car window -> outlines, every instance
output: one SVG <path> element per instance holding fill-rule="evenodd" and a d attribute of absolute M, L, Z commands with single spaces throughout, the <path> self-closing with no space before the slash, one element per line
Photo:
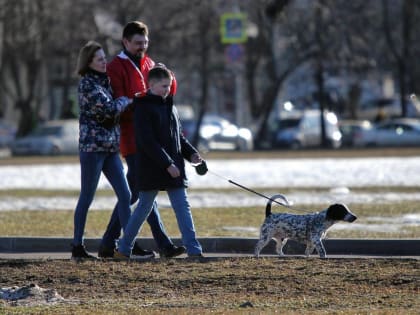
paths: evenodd
<path fill-rule="evenodd" d="M 288 119 L 283 119 L 278 121 L 278 128 L 281 129 L 293 128 L 298 126 L 300 122 L 300 119 L 295 118 L 293 118 Z"/>
<path fill-rule="evenodd" d="M 397 125 L 397 130 L 399 130 L 401 132 L 412 132 L 416 130 L 417 129 L 413 126 L 404 124 L 401 124 Z"/>
<path fill-rule="evenodd" d="M 61 134 L 62 128 L 61 126 L 44 126 L 34 131 L 33 135 L 38 136 L 44 136 L 57 135 Z"/>
<path fill-rule="evenodd" d="M 78 125 L 68 124 L 70 125 L 66 125 L 64 131 L 69 135 L 73 135 L 79 132 L 79 128 Z"/>
<path fill-rule="evenodd" d="M 221 126 L 225 125 L 229 123 L 225 120 L 221 118 L 218 118 L 210 116 L 205 116 L 203 119 L 203 124 L 214 125 L 214 126 L 223 127 Z"/>
<path fill-rule="evenodd" d="M 383 131 L 395 130 L 397 126 L 394 124 L 387 124 L 385 125 L 381 125 L 376 128 L 379 130 L 385 130 Z"/>
<path fill-rule="evenodd" d="M 319 127 L 320 121 L 319 117 L 317 116 L 306 116 L 304 122 L 304 128 L 307 129 L 317 129 Z"/>

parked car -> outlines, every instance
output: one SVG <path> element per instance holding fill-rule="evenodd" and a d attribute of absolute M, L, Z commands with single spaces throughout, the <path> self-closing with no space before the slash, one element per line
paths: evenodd
<path fill-rule="evenodd" d="M 420 146 L 420 120 L 412 118 L 400 118 L 398 119 L 394 119 L 379 123 L 373 127 L 362 132 L 359 137 L 355 138 L 354 145 L 359 147 L 378 146 Z"/>
<path fill-rule="evenodd" d="M 272 138 L 271 142 L 273 148 L 284 147 L 294 149 L 321 146 L 321 119 L 319 110 L 305 110 L 301 111 L 292 112 L 286 115 L 281 116 L 272 126 Z M 341 145 L 341 140 L 342 136 L 337 124 L 338 120 L 337 117 L 334 113 L 325 111 L 324 114 L 324 118 L 326 130 L 326 136 L 329 147 L 334 148 L 339 148 Z"/>
<path fill-rule="evenodd" d="M 1 120 L 0 123 L 0 148 L 7 147 L 9 146 L 11 142 L 15 139 L 15 137 L 17 130 L 16 126 L 8 122 Z"/>
<path fill-rule="evenodd" d="M 78 120 L 53 120 L 55 121 L 50 121 L 42 125 L 26 136 L 15 140 L 11 145 L 11 151 L 12 155 L 48 155 L 71 154 L 78 154 L 78 145 L 79 127 Z"/>
<path fill-rule="evenodd" d="M 200 151 L 217 150 L 231 150 L 248 151 L 253 150 L 253 135 L 250 129 L 239 127 L 222 117 L 213 114 L 211 115 L 204 115 L 200 128 L 198 145 L 197 146 Z M 192 141 L 197 127 L 197 121 L 194 119 L 182 119 L 181 122 L 184 136 L 189 140 Z"/>
<path fill-rule="evenodd" d="M 339 120 L 338 123 L 339 128 L 342 135 L 342 146 L 345 147 L 349 147 L 354 146 L 355 140 L 356 139 L 360 137 L 362 132 L 371 128 L 372 128 L 372 124 L 370 121 L 366 120 Z"/>

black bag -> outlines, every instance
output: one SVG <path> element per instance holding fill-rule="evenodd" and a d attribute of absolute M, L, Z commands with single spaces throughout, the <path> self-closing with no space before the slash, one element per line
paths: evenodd
<path fill-rule="evenodd" d="M 120 116 L 120 114 L 115 115 L 103 114 L 97 114 L 96 117 L 96 121 L 103 127 L 107 129 L 111 129 L 116 126 L 115 125 L 119 124 Z"/>

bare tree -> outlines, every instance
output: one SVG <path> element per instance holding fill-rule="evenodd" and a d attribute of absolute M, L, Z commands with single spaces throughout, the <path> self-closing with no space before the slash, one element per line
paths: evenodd
<path fill-rule="evenodd" d="M 20 118 L 18 134 L 24 134 L 34 127 L 41 114 L 53 119 L 66 111 L 63 107 L 75 94 L 78 79 L 74 72 L 78 50 L 87 40 L 95 39 L 103 43 L 110 58 L 121 48 L 120 39 L 123 25 L 131 20 L 141 20 L 149 24 L 151 45 L 148 51 L 154 60 L 165 63 L 175 71 L 179 84 L 176 100 L 193 104 L 200 117 L 216 102 L 223 103 L 234 90 L 225 86 L 233 85 L 225 59 L 224 45 L 220 41 L 220 16 L 227 8 L 227 2 L 222 0 L 209 1 L 189 0 L 154 0 L 152 5 L 146 0 L 135 1 L 87 0 L 58 1 L 50 0 L 22 0 L 12 1 L 0 0 L 0 97 L 12 103 Z M 259 31 L 246 42 L 245 76 L 247 99 L 252 120 L 258 123 L 257 143 L 265 136 L 268 118 L 286 81 L 293 74 L 304 66 L 310 72 L 314 82 L 318 82 L 318 100 L 321 106 L 331 106 L 324 98 L 326 92 L 323 87 L 325 78 L 336 75 L 347 77 L 351 91 L 353 110 L 357 102 L 360 79 L 373 69 L 391 71 L 398 74 L 402 97 L 409 90 L 420 90 L 420 68 L 415 61 L 416 55 L 420 53 L 420 35 L 413 31 L 417 26 L 420 14 L 420 5 L 414 0 L 395 1 L 381 0 L 315 0 L 311 1 L 273 0 L 243 0 L 234 2 L 241 12 L 247 13 L 248 22 Z M 63 69 L 61 78 L 54 77 L 57 59 Z M 226 97 L 214 100 L 214 90 Z M 49 110 L 44 108 L 47 103 L 51 105 Z M 220 109 L 225 104 L 217 104 Z"/>
<path fill-rule="evenodd" d="M 413 38 L 413 34 L 415 31 L 415 25 L 414 21 L 415 17 L 415 9 L 419 7 L 418 3 L 413 0 L 404 0 L 397 3 L 391 3 L 387 0 L 382 0 L 383 18 L 383 27 L 387 45 L 395 62 L 397 70 L 398 76 L 400 100 L 402 110 L 400 114 L 404 117 L 407 116 L 407 103 L 406 96 L 409 92 L 409 77 L 413 77 L 413 73 L 410 73 L 411 64 L 413 60 L 411 57 L 412 46 L 414 45 Z M 399 16 L 396 20 L 394 15 L 391 16 L 390 9 L 392 5 L 392 12 L 399 12 Z"/>
<path fill-rule="evenodd" d="M 6 1 L 3 8 L 4 12 L 4 33 L 3 40 L 4 50 L 2 58 L 1 79 L 0 87 L 2 92 L 6 94 L 13 102 L 16 110 L 20 111 L 20 117 L 18 133 L 20 135 L 25 134 L 32 129 L 37 120 L 37 117 L 40 113 L 41 102 L 45 96 L 45 88 L 42 84 L 45 80 L 45 72 L 43 72 L 43 65 L 48 54 L 47 48 L 45 44 L 47 39 L 52 15 L 54 8 L 54 1 L 42 0 L 21 0 L 19 1 Z"/>

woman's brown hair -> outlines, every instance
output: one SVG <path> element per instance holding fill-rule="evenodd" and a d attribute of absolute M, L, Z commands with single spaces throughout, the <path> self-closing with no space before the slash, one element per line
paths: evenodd
<path fill-rule="evenodd" d="M 77 69 L 77 73 L 81 76 L 83 76 L 87 73 L 89 69 L 89 65 L 92 61 L 96 52 L 102 48 L 101 44 L 95 41 L 89 41 L 80 49 L 78 57 Z"/>

